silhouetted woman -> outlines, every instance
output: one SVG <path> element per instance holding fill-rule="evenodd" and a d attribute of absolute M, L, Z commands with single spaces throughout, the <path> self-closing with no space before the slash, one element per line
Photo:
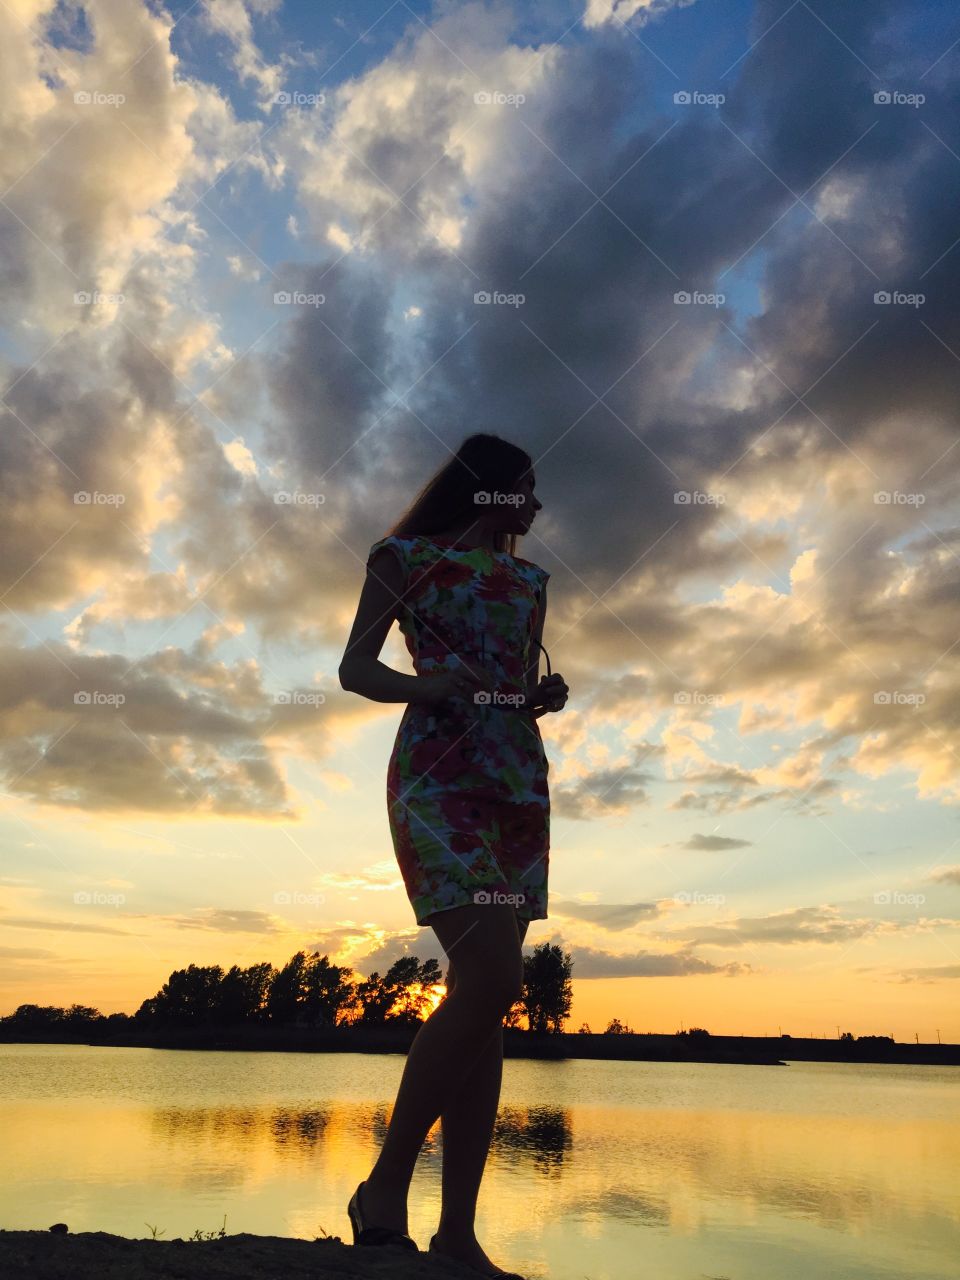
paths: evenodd
<path fill-rule="evenodd" d="M 398 863 L 417 923 L 432 926 L 449 961 L 445 997 L 420 1029 L 410 1049 L 384 1143 L 369 1177 L 359 1185 L 348 1206 L 355 1243 L 418 1247 L 407 1233 L 407 1194 L 419 1151 L 436 1118 L 442 1119 L 442 1216 L 429 1248 L 473 1267 L 483 1276 L 514 1276 L 494 1266 L 475 1238 L 476 1203 L 497 1112 L 502 1072 L 502 1020 L 522 992 L 522 944 L 530 919 L 546 919 L 549 836 L 548 765 L 536 718 L 564 707 L 569 689 L 558 673 L 538 679 L 549 572 L 514 554 L 517 536 L 526 533 L 542 504 L 534 495 L 533 461 L 524 450 L 492 434 L 472 435 L 425 486 L 390 534 L 372 545 L 357 613 L 339 672 L 342 687 L 378 702 L 406 702 L 387 770 L 389 823 Z M 398 673 L 378 660 L 393 619 L 397 618 L 417 674 Z"/>

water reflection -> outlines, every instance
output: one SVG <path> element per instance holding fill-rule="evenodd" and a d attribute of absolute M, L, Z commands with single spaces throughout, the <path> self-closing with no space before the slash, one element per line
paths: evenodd
<path fill-rule="evenodd" d="M 321 1142 L 330 1118 L 330 1112 L 286 1107 L 277 1109 L 223 1106 L 186 1108 L 181 1106 L 153 1108 L 149 1115 L 150 1127 L 157 1137 L 171 1145 L 184 1141 L 215 1141 L 226 1144 L 257 1143 L 270 1136 L 276 1148 L 313 1146 Z"/>
<path fill-rule="evenodd" d="M 530 1154 L 532 1167 L 544 1173 L 559 1171 L 573 1144 L 572 1116 L 568 1109 L 545 1106 L 520 1107 L 515 1105 L 502 1106 L 498 1116 L 492 1142 L 492 1150 L 497 1153 Z"/>
<path fill-rule="evenodd" d="M 169 1106 L 151 1108 L 148 1123 L 156 1138 L 172 1145 L 185 1141 L 215 1143 L 231 1146 L 265 1144 L 280 1154 L 294 1149 L 308 1153 L 332 1138 L 338 1141 L 342 1135 L 351 1134 L 359 1141 L 380 1145 L 386 1134 L 391 1108 L 383 1102 L 374 1105 L 330 1106 L 323 1108 L 307 1107 Z M 494 1132 L 491 1151 L 527 1157 L 526 1166 L 547 1174 L 557 1170 L 573 1147 L 572 1116 L 568 1109 L 540 1105 L 523 1107 L 515 1105 L 502 1108 Z M 430 1131 L 422 1152 L 423 1160 L 443 1153 L 440 1123 Z"/>
<path fill-rule="evenodd" d="M 960 1086 L 951 1070 L 792 1064 L 789 1070 L 691 1064 L 538 1063 L 512 1059 L 505 1068 L 503 1096 L 481 1200 L 479 1232 L 492 1255 L 528 1274 L 558 1280 L 619 1280 L 642 1269 L 664 1280 L 726 1275 L 741 1280 L 804 1280 L 815 1269 L 839 1280 L 946 1280 L 960 1255 L 956 1179 L 960 1161 Z M 227 1230 L 313 1237 L 324 1231 L 347 1237 L 346 1199 L 373 1162 L 385 1133 L 403 1061 L 399 1056 L 173 1053 L 52 1046 L 0 1046 L 0 1121 L 9 1140 L 0 1153 L 5 1227 L 42 1228 L 66 1220 L 73 1231 L 102 1230 L 135 1237 L 156 1223 L 167 1238 L 217 1228 L 227 1213 Z M 427 1137 L 409 1200 L 411 1233 L 425 1244 L 438 1214 L 442 1140 L 439 1123 Z"/>

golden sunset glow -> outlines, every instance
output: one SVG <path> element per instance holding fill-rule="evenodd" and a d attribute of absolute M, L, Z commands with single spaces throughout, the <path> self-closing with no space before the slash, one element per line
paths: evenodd
<path fill-rule="evenodd" d="M 317 950 L 362 979 L 407 955 L 447 963 L 432 929 L 416 927 L 390 842 L 384 776 L 403 707 L 345 691 L 337 675 L 369 552 L 468 432 L 492 430 L 530 451 L 543 510 L 517 552 L 550 573 L 544 644 L 571 691 L 566 709 L 541 718 L 551 798 L 548 919 L 533 921 L 524 945 L 557 944 L 572 957 L 574 1002 L 566 1030 L 620 1020 L 639 1032 L 702 1026 L 717 1034 L 888 1035 L 910 1042 L 960 1041 L 957 497 L 956 407 L 960 388 L 956 231 L 936 208 L 956 183 L 956 39 L 946 9 L 734 5 L 729 17 L 697 0 L 589 0 L 569 12 L 478 4 L 370 8 L 212 0 L 173 11 L 145 0 L 10 0 L 3 10 L 1 206 L 5 238 L 0 620 L 3 1014 L 25 1003 L 134 1013 L 177 969 L 273 963 Z M 411 660 L 395 627 L 380 658 L 408 674 Z"/>

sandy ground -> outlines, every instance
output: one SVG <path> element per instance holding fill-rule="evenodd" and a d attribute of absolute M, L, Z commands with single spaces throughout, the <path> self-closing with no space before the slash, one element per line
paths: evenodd
<path fill-rule="evenodd" d="M 334 1237 L 309 1240 L 236 1234 L 208 1241 L 129 1239 L 100 1232 L 71 1234 L 36 1231 L 0 1231 L 0 1276 L 10 1280 L 174 1280 L 314 1280 L 388 1280 L 476 1280 L 477 1272 L 428 1255 L 425 1241 L 419 1254 L 392 1247 L 353 1247 Z"/>

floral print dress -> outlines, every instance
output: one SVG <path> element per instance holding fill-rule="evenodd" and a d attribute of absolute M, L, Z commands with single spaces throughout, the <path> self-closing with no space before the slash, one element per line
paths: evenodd
<path fill-rule="evenodd" d="M 509 902 L 525 920 L 546 918 L 550 804 L 547 781 L 548 765 L 536 717 L 520 705 L 526 690 L 524 673 L 532 664 L 531 652 L 547 570 L 509 553 L 421 535 L 390 535 L 372 545 L 367 562 L 383 547 L 390 547 L 404 568 L 404 586 L 397 619 L 418 676 L 457 667 L 459 657 L 494 674 L 495 691 L 477 698 L 473 690 L 437 705 L 409 702 L 401 719 L 387 770 L 388 818 L 398 864 L 418 924 L 426 924 L 432 913 L 464 904 Z"/>

